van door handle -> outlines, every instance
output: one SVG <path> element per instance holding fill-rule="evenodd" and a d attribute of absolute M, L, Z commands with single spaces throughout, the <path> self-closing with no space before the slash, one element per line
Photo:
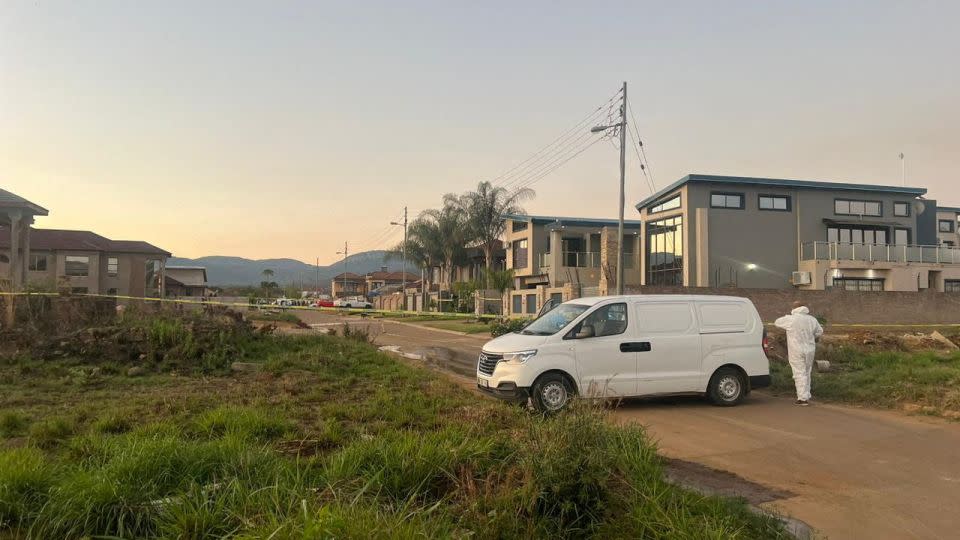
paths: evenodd
<path fill-rule="evenodd" d="M 647 352 L 651 351 L 651 342 L 626 342 L 620 344 L 620 351 L 625 353 L 628 352 Z"/>

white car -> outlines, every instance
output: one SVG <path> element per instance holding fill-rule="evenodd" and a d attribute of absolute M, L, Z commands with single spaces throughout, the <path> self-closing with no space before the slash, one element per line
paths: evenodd
<path fill-rule="evenodd" d="M 746 298 L 703 295 L 638 295 L 628 296 L 584 298 L 566 302 L 539 317 L 519 332 L 498 337 L 484 345 L 478 361 L 477 383 L 480 390 L 505 400 L 526 404 L 529 397 L 538 410 L 555 411 L 563 408 L 574 395 L 607 398 L 678 394 L 705 394 L 717 405 L 729 406 L 739 404 L 751 390 L 770 385 L 769 362 L 765 354 L 766 336 L 764 326 L 754 305 Z"/>
<path fill-rule="evenodd" d="M 373 309 L 373 304 L 363 298 L 355 297 L 345 298 L 338 299 L 333 302 L 333 306 L 336 307 L 352 309 Z"/>

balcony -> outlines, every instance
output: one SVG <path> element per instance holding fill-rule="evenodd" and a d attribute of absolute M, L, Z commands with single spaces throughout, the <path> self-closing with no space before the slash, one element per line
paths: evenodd
<path fill-rule="evenodd" d="M 598 268 L 600 265 L 600 252 L 561 252 L 561 266 L 565 267 L 588 268 Z M 538 257 L 538 265 L 542 268 L 550 268 L 552 265 L 552 253 L 541 253 Z"/>
<path fill-rule="evenodd" d="M 945 246 L 900 245 L 883 245 L 825 242 L 808 242 L 801 245 L 801 260 L 849 261 L 895 263 L 960 264 L 960 248 Z"/>

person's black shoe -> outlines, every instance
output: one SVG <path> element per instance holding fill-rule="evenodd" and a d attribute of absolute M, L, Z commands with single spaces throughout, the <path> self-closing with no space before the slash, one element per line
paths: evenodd
<path fill-rule="evenodd" d="M 802 406 L 809 406 L 809 402 L 804 400 L 798 400 L 794 403 L 797 405 Z"/>

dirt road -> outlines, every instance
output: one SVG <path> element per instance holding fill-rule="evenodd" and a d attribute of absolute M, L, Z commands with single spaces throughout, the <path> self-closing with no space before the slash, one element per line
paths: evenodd
<path fill-rule="evenodd" d="M 829 538 L 912 539 L 958 538 L 960 526 L 960 424 L 891 412 L 818 404 L 808 408 L 795 407 L 790 400 L 756 392 L 740 407 L 716 408 L 699 399 L 638 400 L 621 405 L 614 414 L 620 422 L 640 422 L 659 443 L 662 455 L 734 474 L 713 474 L 706 477 L 713 488 L 726 493 L 740 493 L 765 508 L 778 510 L 806 522 Z M 464 377 L 473 378 L 477 354 L 487 338 L 446 333 L 420 327 L 380 321 L 362 322 L 350 317 L 351 324 L 367 324 L 378 335 L 377 344 L 399 346 L 405 352 L 425 354 L 439 366 Z M 331 314 L 303 313 L 305 322 L 321 325 L 341 325 L 341 319 Z M 694 477 L 710 470 L 692 466 Z"/>

